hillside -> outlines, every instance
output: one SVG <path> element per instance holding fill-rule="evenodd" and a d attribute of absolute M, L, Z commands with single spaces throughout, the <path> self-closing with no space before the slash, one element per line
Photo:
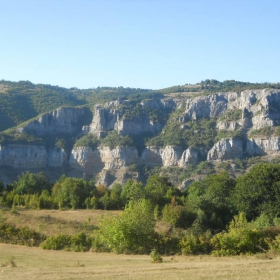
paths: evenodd
<path fill-rule="evenodd" d="M 186 180 L 192 180 L 221 168 L 226 169 L 233 174 L 243 173 L 250 164 L 248 158 L 259 157 L 264 160 L 277 160 L 280 144 L 280 84 L 256 84 L 233 81 L 219 82 L 215 80 L 206 80 L 194 85 L 179 86 L 158 90 L 136 89 L 119 87 L 115 88 L 106 87 L 82 90 L 75 88 L 68 89 L 49 85 L 36 85 L 29 82 L 9 82 L 1 80 L 0 85 L 0 170 L 0 178 L 6 182 L 12 182 L 23 170 L 44 171 L 56 179 L 62 174 L 88 178 L 97 177 L 100 183 L 109 186 L 115 181 L 123 183 L 129 178 L 144 180 L 150 174 L 164 170 L 177 185 Z M 225 160 L 228 164 L 222 164 Z"/>

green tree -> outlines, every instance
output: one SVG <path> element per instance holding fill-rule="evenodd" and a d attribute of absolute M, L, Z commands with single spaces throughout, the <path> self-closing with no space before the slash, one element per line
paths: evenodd
<path fill-rule="evenodd" d="M 110 216 L 102 218 L 99 224 L 99 230 L 95 232 L 97 241 L 98 240 L 111 251 L 118 253 L 149 253 L 153 246 L 151 241 L 154 231 L 155 224 L 152 204 L 146 200 L 139 200 L 137 201 L 130 201 L 123 212 L 118 216 Z"/>
<path fill-rule="evenodd" d="M 173 187 L 171 183 L 169 181 L 167 177 L 156 174 L 157 175 L 150 176 L 147 181 L 145 188 L 145 191 L 147 198 L 151 200 L 154 205 L 164 206 L 167 201 L 171 199 L 172 195 Z M 172 190 L 171 193 L 167 191 Z M 166 196 L 168 192 L 168 199 Z"/>
<path fill-rule="evenodd" d="M 13 187 L 14 187 L 16 193 L 21 194 L 37 194 L 44 190 L 50 190 L 51 188 L 51 184 L 48 179 L 45 173 L 41 172 L 36 174 L 32 174 L 29 170 L 18 177 L 18 180 L 13 183 Z"/>
<path fill-rule="evenodd" d="M 198 182 L 193 182 L 190 186 L 188 190 L 188 194 L 187 203 L 194 211 L 201 209 L 206 216 L 206 219 L 204 219 L 205 226 L 218 229 L 224 228 L 229 223 L 233 216 L 235 212 L 231 200 L 232 195 L 235 185 L 235 180 L 229 176 L 226 172 L 223 172 L 219 174 L 214 174 L 206 177 L 205 179 Z"/>
<path fill-rule="evenodd" d="M 144 187 L 142 183 L 140 182 L 134 181 L 132 180 L 128 180 L 124 187 L 123 187 L 121 195 L 121 199 L 126 203 L 131 200 L 139 200 L 144 198 L 145 196 L 144 191 Z"/>
<path fill-rule="evenodd" d="M 261 163 L 254 166 L 244 175 L 237 178 L 237 182 L 233 197 L 235 205 L 238 210 L 244 212 L 249 220 L 255 219 L 262 213 L 266 214 L 272 219 L 280 215 L 280 164 L 265 163 Z"/>
<path fill-rule="evenodd" d="M 0 179 L 0 194 L 4 191 L 5 187 L 4 189 L 4 184 Z"/>
<path fill-rule="evenodd" d="M 84 207 L 84 203 L 86 199 L 91 193 L 91 189 L 88 182 L 86 180 L 77 178 L 64 178 L 63 182 L 59 182 L 54 186 L 53 190 L 53 194 L 56 198 L 59 204 L 59 209 L 66 208 L 70 208 L 75 209 Z"/>
<path fill-rule="evenodd" d="M 122 186 L 120 184 L 114 183 L 110 191 L 111 204 L 113 209 L 123 209 L 121 208 L 125 205 L 124 204 L 121 197 L 122 190 Z"/>

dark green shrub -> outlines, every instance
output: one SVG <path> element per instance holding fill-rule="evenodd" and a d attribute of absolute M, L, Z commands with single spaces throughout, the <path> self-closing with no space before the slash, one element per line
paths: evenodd
<path fill-rule="evenodd" d="M 5 224 L 0 225 L 0 242 L 2 243 L 15 244 L 31 246 L 39 246 L 41 242 L 43 242 L 46 238 L 46 236 L 26 227 L 18 228 L 10 224 L 6 223 L 3 223 Z"/>
<path fill-rule="evenodd" d="M 191 226 L 191 225 L 197 216 L 195 214 L 188 211 L 187 210 L 184 206 L 180 205 L 169 204 L 164 206 L 162 213 L 162 217 L 163 221 L 164 221 L 171 224 L 172 226 L 185 228 Z"/>
<path fill-rule="evenodd" d="M 210 253 L 212 249 L 211 240 L 212 235 L 209 231 L 207 232 L 199 235 L 195 235 L 191 233 L 186 235 L 182 238 L 180 242 L 180 246 L 182 254 L 186 255 L 197 254 L 208 254 Z"/>
<path fill-rule="evenodd" d="M 52 236 L 48 237 L 45 241 L 41 243 L 40 247 L 43 249 L 50 250 L 70 250 L 71 246 L 71 236 L 67 235 L 59 234 L 60 235 Z"/>
<path fill-rule="evenodd" d="M 230 223 L 228 231 L 224 231 L 214 236 L 212 240 L 212 244 L 214 248 L 212 254 L 219 256 L 230 255 L 251 254 L 259 252 L 265 247 L 265 243 L 260 230 L 254 229 L 251 228 L 246 219 L 244 213 L 240 213 L 239 215 L 234 217 L 233 221 Z"/>
<path fill-rule="evenodd" d="M 154 245 L 159 253 L 165 255 L 172 255 L 180 253 L 179 238 L 174 236 L 166 236 L 160 235 L 156 233 L 153 237 L 153 239 Z"/>
<path fill-rule="evenodd" d="M 75 251 L 76 252 L 82 252 L 87 251 L 90 249 L 91 245 L 91 238 L 87 237 L 87 236 L 85 233 L 81 232 L 71 237 L 71 250 Z"/>

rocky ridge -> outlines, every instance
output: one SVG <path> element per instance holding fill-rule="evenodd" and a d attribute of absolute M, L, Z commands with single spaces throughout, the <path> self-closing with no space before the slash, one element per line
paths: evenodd
<path fill-rule="evenodd" d="M 197 164 L 200 160 L 219 161 L 252 156 L 274 155 L 279 153 L 280 138 L 276 135 L 267 135 L 251 137 L 250 133 L 255 130 L 278 126 L 280 119 L 280 90 L 265 89 L 263 90 L 247 90 L 240 93 L 233 92 L 223 93 L 217 93 L 212 95 L 178 99 L 166 98 L 160 99 L 144 100 L 131 107 L 128 101 L 122 100 L 96 105 L 91 112 L 86 108 L 80 108 L 62 107 L 41 116 L 17 128 L 17 133 L 25 133 L 39 136 L 62 133 L 80 137 L 86 134 L 92 134 L 101 139 L 114 129 L 120 136 L 139 136 L 146 133 L 152 136 L 159 135 L 169 119 L 151 118 L 151 113 L 167 112 L 169 115 L 176 110 L 180 111 L 179 117 L 175 118 L 180 124 L 182 129 L 187 129 L 184 124 L 190 121 L 194 122 L 203 118 L 216 120 L 216 131 L 241 132 L 243 136 L 238 138 L 226 137 L 217 141 L 210 150 L 175 145 L 159 146 L 146 146 L 139 151 L 135 146 L 119 146 L 111 148 L 101 145 L 93 149 L 86 146 L 74 147 L 68 152 L 60 148 L 49 148 L 42 145 L 28 145 L 5 143 L 0 145 L 0 166 L 7 166 L 15 168 L 39 168 L 69 166 L 82 172 L 89 177 L 110 170 L 122 169 L 133 164 L 141 165 L 166 167 L 173 166 L 184 167 L 190 164 Z"/>

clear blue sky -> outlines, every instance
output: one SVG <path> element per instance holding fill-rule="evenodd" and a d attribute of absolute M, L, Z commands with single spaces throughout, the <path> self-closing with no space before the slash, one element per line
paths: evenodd
<path fill-rule="evenodd" d="M 230 79 L 253 82 L 280 82 L 280 0 L 274 0 L 72 0 L 0 0 L 0 79 L 15 81 L 28 80 L 34 83 L 43 83 L 68 87 L 88 88 L 100 86 L 113 86 L 136 87 L 156 89 L 188 83 L 195 83 L 205 79 L 216 79 L 221 81 Z"/>

